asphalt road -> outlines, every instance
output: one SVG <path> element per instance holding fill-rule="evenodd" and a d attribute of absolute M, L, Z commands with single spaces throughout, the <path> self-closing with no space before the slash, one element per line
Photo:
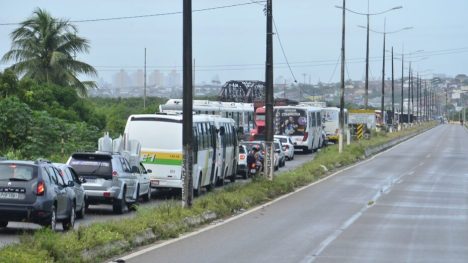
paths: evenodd
<path fill-rule="evenodd" d="M 468 190 L 468 148 L 463 146 L 468 140 L 468 132 L 459 125 L 442 125 L 397 146 L 369 160 L 347 169 L 319 183 L 306 188 L 278 201 L 226 223 L 166 244 L 160 244 L 156 249 L 147 248 L 139 254 L 120 257 L 127 262 L 320 262 L 468 262 L 468 256 Z"/>
<path fill-rule="evenodd" d="M 84 219 L 77 219 L 75 226 L 75 229 L 83 225 L 88 225 L 94 222 L 102 222 L 112 220 L 118 220 L 124 218 L 135 217 L 135 212 L 127 212 L 121 215 L 115 215 L 112 211 L 112 206 L 108 205 L 101 205 L 93 206 L 92 204 Z M 21 235 L 26 235 L 34 233 L 35 230 L 42 229 L 40 225 L 29 223 L 25 223 L 9 222 L 8 227 L 6 228 L 0 229 L 0 247 L 4 246 L 11 243 L 19 242 Z M 180 199 L 180 197 L 176 196 L 172 193 L 167 191 L 153 191 L 152 200 L 146 203 L 140 203 L 140 207 L 148 207 L 157 206 L 169 199 Z M 312 159 L 314 155 L 308 154 L 302 154 L 300 151 L 296 152 L 294 160 L 287 161 L 285 166 L 274 173 L 278 175 L 283 172 L 293 169 Z M 251 180 L 242 180 L 240 175 L 237 180 L 237 182 L 243 183 Z M 226 180 L 226 185 L 228 185 L 229 180 Z M 61 230 L 61 224 L 57 227 Z"/>

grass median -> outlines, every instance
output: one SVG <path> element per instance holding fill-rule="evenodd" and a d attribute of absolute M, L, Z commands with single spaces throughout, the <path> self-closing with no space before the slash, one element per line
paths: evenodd
<path fill-rule="evenodd" d="M 195 200 L 192 209 L 182 209 L 179 201 L 168 201 L 157 207 L 140 209 L 134 218 L 91 224 L 66 233 L 57 233 L 47 229 L 41 229 L 32 234 L 21 235 L 20 243 L 6 246 L 0 250 L 0 262 L 13 262 L 17 263 L 28 262 L 100 262 L 110 257 L 118 255 L 142 245 L 173 238 L 213 221 L 225 218 L 259 205 L 287 193 L 325 177 L 338 168 L 355 163 L 365 158 L 366 149 L 383 145 L 395 139 L 402 138 L 416 134 L 435 126 L 435 123 L 426 123 L 398 132 L 373 134 L 372 139 L 356 142 L 345 146 L 343 151 L 340 155 L 336 146 L 331 146 L 321 150 L 314 159 L 291 171 L 283 173 L 272 181 L 256 178 L 249 183 L 229 185 L 220 190 L 206 194 Z"/>

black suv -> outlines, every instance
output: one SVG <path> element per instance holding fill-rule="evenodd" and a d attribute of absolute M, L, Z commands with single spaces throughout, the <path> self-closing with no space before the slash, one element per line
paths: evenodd
<path fill-rule="evenodd" d="M 57 169 L 50 162 L 41 160 L 35 161 L 19 161 L 9 160 L 0 162 L 0 227 L 6 227 L 9 221 L 31 222 L 51 227 L 52 231 L 56 229 L 56 223 L 61 220 L 64 230 L 68 230 L 74 228 L 75 218 L 75 207 L 76 209 L 75 195 L 72 188 L 75 182 L 65 182 Z"/>

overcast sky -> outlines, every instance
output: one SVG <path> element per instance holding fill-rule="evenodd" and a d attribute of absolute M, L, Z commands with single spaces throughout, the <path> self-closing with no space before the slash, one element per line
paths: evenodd
<path fill-rule="evenodd" d="M 387 48 L 394 47 L 400 54 L 404 44 L 405 53 L 423 49 L 423 53 L 414 56 L 415 68 L 421 72 L 444 73 L 450 75 L 468 72 L 468 29 L 467 22 L 468 0 L 370 0 L 370 12 L 378 12 L 400 5 L 404 8 L 371 18 L 371 28 L 383 32 L 385 16 L 388 32 L 411 26 L 413 30 L 387 35 Z M 196 82 L 209 81 L 217 74 L 222 82 L 232 79 L 264 80 L 265 42 L 265 18 L 262 4 L 252 4 L 234 7 L 195 12 L 193 16 L 193 55 L 196 61 Z M 147 60 L 148 70 L 157 69 L 166 72 L 174 68 L 180 71 L 182 63 L 182 14 L 131 19 L 78 23 L 79 34 L 90 41 L 91 49 L 89 54 L 79 54 L 78 58 L 97 68 L 101 77 L 110 82 L 112 75 L 122 68 L 130 72 L 143 67 L 145 46 L 147 50 Z M 341 46 L 341 11 L 334 6 L 343 4 L 341 0 L 273 0 L 273 13 L 279 35 L 294 75 L 299 82 L 318 82 L 339 81 L 339 66 L 336 68 Z M 8 1 L 0 1 L 0 23 L 12 23 L 24 21 L 38 7 L 48 10 L 53 16 L 73 20 L 134 16 L 182 11 L 182 0 L 125 1 L 121 0 L 102 0 L 58 1 L 30 0 Z M 347 13 L 346 22 L 346 57 L 348 61 L 346 78 L 363 79 L 365 67 L 364 63 L 366 34 L 358 25 L 366 25 L 366 17 Z M 371 78 L 381 79 L 383 35 L 371 33 L 370 55 L 371 59 Z M 274 40 L 275 79 L 281 75 L 288 79 L 292 79 L 279 45 L 277 33 Z M 193 0 L 193 10 L 245 3 L 250 0 Z M 11 45 L 9 34 L 16 26 L 0 25 L 0 56 L 9 50 Z M 367 0 L 347 0 L 347 8 L 367 13 Z M 398 78 L 401 74 L 401 61 L 396 61 L 395 69 Z M 388 62 L 387 73 L 392 72 Z M 0 64 L 1 70 L 9 65 Z"/>

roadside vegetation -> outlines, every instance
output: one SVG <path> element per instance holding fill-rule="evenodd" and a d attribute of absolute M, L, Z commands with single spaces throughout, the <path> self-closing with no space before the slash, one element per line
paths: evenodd
<path fill-rule="evenodd" d="M 208 193 L 195 200 L 192 209 L 182 209 L 179 201 L 168 201 L 155 208 L 138 209 L 137 213 L 134 218 L 92 224 L 67 233 L 56 233 L 46 229 L 39 230 L 32 234 L 25 234 L 21 239 L 20 243 L 7 246 L 0 250 L 0 258 L 5 262 L 100 262 L 109 257 L 115 256 L 139 246 L 161 240 L 172 238 L 215 220 L 221 220 L 267 202 L 327 176 L 340 167 L 352 164 L 366 158 L 365 153 L 366 149 L 383 145 L 395 139 L 402 138 L 416 134 L 435 126 L 435 123 L 426 123 L 399 132 L 389 133 L 376 133 L 371 139 L 353 143 L 344 147 L 343 154 L 338 154 L 337 145 L 327 147 L 319 152 L 313 160 L 292 171 L 283 173 L 275 177 L 273 181 L 268 181 L 262 178 L 257 178 L 246 184 L 233 184 L 225 187 L 216 192 Z"/>

